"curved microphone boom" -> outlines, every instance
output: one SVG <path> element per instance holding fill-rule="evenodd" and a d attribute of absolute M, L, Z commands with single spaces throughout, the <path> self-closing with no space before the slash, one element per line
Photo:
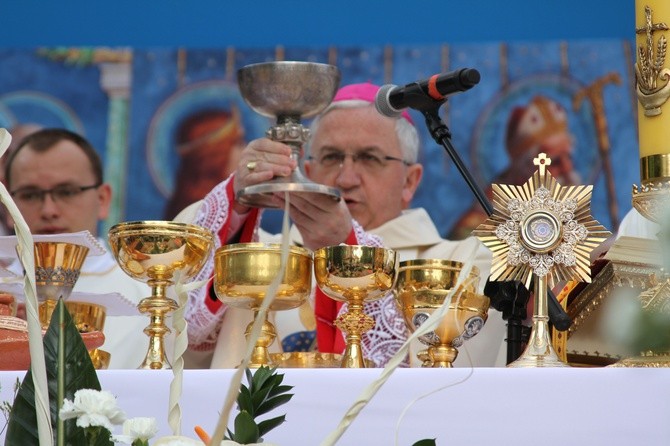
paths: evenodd
<path fill-rule="evenodd" d="M 458 70 L 434 75 L 427 79 L 411 83 L 404 86 L 398 86 L 390 84 L 383 85 L 377 93 L 375 99 L 375 107 L 380 114 L 390 117 L 398 117 L 404 108 L 411 108 L 417 110 L 423 110 L 427 108 L 432 108 L 443 103 L 450 95 L 468 90 L 480 82 L 480 74 L 476 69 L 467 68 Z"/>

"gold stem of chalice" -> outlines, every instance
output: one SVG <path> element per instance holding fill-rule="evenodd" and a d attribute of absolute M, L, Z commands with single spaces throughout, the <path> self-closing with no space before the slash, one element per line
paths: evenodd
<path fill-rule="evenodd" d="M 290 61 L 276 61 L 248 65 L 239 69 L 237 77 L 240 93 L 247 104 L 256 112 L 264 116 L 276 118 L 276 124 L 265 133 L 268 138 L 285 143 L 292 148 L 291 156 L 298 165 L 288 177 L 276 177 L 267 182 L 246 187 L 238 192 L 236 200 L 254 207 L 276 207 L 272 198 L 274 193 L 281 192 L 314 193 L 324 194 L 338 200 L 340 195 L 338 189 L 310 181 L 300 170 L 303 147 L 309 136 L 309 129 L 301 125 L 301 119 L 313 117 L 329 105 L 336 93 L 341 76 L 339 69 L 335 66 L 321 63 Z"/>
<path fill-rule="evenodd" d="M 174 278 L 177 274 L 184 280 L 192 279 L 204 266 L 214 242 L 213 234 L 209 230 L 195 225 L 165 221 L 137 221 L 120 223 L 109 229 L 109 242 L 113 253 L 122 270 L 131 277 L 147 284 L 151 287 L 151 296 L 141 300 L 138 305 L 138 311 L 148 314 L 150 322 L 143 332 L 149 336 L 149 346 L 144 360 L 138 369 L 170 369 L 171 366 L 165 354 L 164 336 L 171 332 L 166 323 L 166 316 L 179 307 L 173 299 L 166 297 L 166 289 L 174 283 Z"/>
<path fill-rule="evenodd" d="M 334 322 L 335 326 L 346 333 L 346 347 L 342 359 L 342 367 L 349 368 L 361 368 L 365 367 L 365 360 L 361 344 L 361 340 L 362 334 L 373 328 L 375 323 L 373 318 L 364 313 L 363 308 L 363 299 L 359 296 L 347 296 L 348 307 L 348 311 L 338 316 Z"/>
<path fill-rule="evenodd" d="M 277 336 L 276 330 L 273 324 L 266 317 L 263 322 L 260 334 L 257 339 L 254 346 L 249 364 L 249 368 L 258 368 L 262 366 L 267 366 L 271 367 L 276 366 L 275 362 L 269 354 L 268 348 L 273 343 Z M 254 323 L 253 322 L 247 325 L 245 332 L 245 336 L 248 341 L 251 336 Z M 258 318 L 259 312 L 255 310 L 254 315 L 254 320 Z"/>
<path fill-rule="evenodd" d="M 254 320 L 246 326 L 245 336 L 248 340 L 262 304 L 267 295 L 269 286 L 276 280 L 281 268 L 282 253 L 280 244 L 258 243 L 242 243 L 223 246 L 215 252 L 215 262 L 214 290 L 218 298 L 227 305 L 254 311 Z M 286 267 L 269 310 L 280 311 L 298 308 L 310 296 L 312 280 L 312 252 L 297 246 L 289 246 Z M 249 365 L 252 368 L 276 365 L 269 354 L 268 349 L 277 336 L 275 327 L 266 317 L 263 322 L 261 333 L 255 343 Z"/>
<path fill-rule="evenodd" d="M 361 345 L 361 336 L 374 326 L 374 320 L 364 313 L 363 307 L 365 303 L 382 297 L 392 290 L 397 274 L 398 254 L 392 249 L 353 245 L 340 245 L 321 248 L 314 253 L 314 270 L 318 286 L 326 295 L 335 300 L 347 303 L 347 311 L 339 316 L 335 322 L 336 326 L 346 333 L 346 346 L 342 359 L 342 368 L 365 368 L 365 361 Z"/>
<path fill-rule="evenodd" d="M 535 276 L 534 279 L 535 284 L 534 289 L 534 308 L 532 320 L 532 327 L 530 337 L 527 345 L 524 351 L 518 359 L 507 365 L 507 367 L 514 368 L 557 367 L 570 367 L 560 359 L 552 346 L 549 329 L 548 302 L 547 285 L 546 276 Z"/>
<path fill-rule="evenodd" d="M 394 289 L 396 303 L 405 320 L 408 329 L 412 332 L 416 331 L 431 315 L 447 305 L 446 311 L 433 330 L 419 337 L 419 341 L 429 347 L 417 353 L 417 357 L 421 362 L 422 367 L 451 368 L 458 354 L 457 348 L 464 342 L 477 334 L 484 325 L 487 318 L 490 299 L 484 295 L 478 294 L 479 274 L 478 268 L 472 267 L 467 278 L 456 288 L 464 264 L 460 262 L 440 259 L 417 259 L 400 262 L 398 276 Z"/>

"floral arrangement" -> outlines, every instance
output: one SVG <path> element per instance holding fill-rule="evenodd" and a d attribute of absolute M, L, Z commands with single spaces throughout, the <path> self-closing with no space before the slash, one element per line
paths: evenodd
<path fill-rule="evenodd" d="M 44 337 L 44 349 L 48 380 L 51 422 L 56 445 L 87 445 L 91 446 L 112 445 L 116 443 L 137 446 L 149 446 L 149 441 L 159 432 L 156 419 L 142 417 L 127 419 L 125 413 L 117 406 L 116 399 L 110 392 L 102 390 L 92 363 L 82 339 L 62 301 L 60 301 L 53 314 L 49 328 Z M 277 373 L 275 368 L 261 367 L 253 373 L 247 369 L 246 374 L 248 386 L 242 384 L 237 399 L 239 412 L 234 421 L 234 427 L 220 445 L 256 444 L 263 441 L 263 436 L 285 421 L 285 415 L 258 421 L 259 417 L 288 402 L 293 396 L 289 391 L 294 387 L 283 384 L 284 375 Z M 7 428 L 6 445 L 39 445 L 36 420 L 35 389 L 30 369 L 18 389 L 13 405 L 4 411 L 9 414 Z M 152 442 L 154 446 L 181 446 L 210 444 L 210 438 L 201 428 L 196 429 L 201 441 L 179 436 L 164 437 Z M 115 428 L 122 424 L 122 434 L 113 434 Z"/>

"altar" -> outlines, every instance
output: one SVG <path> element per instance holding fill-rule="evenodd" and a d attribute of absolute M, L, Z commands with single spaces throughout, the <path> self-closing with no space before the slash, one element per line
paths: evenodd
<path fill-rule="evenodd" d="M 437 445 L 566 445 L 667 445 L 670 441 L 670 370 L 649 368 L 551 368 L 525 369 L 398 369 L 361 412 L 336 444 L 341 445 L 410 445 L 423 438 L 437 438 Z M 284 369 L 284 383 L 294 386 L 292 400 L 268 416 L 286 414 L 286 422 L 268 434 L 264 440 L 284 446 L 313 446 L 321 444 L 336 427 L 344 415 L 365 388 L 380 375 L 382 369 Z M 128 417 L 151 416 L 158 420 L 161 436 L 172 434 L 167 421 L 167 408 L 172 371 L 108 370 L 98 372 L 102 388 L 113 393 Z M 182 408 L 182 434 L 194 437 L 193 427 L 198 424 L 211 434 L 214 430 L 234 370 L 187 370 L 184 374 Z M 0 401 L 11 400 L 15 378 L 23 379 L 25 372 L 0 372 Z"/>

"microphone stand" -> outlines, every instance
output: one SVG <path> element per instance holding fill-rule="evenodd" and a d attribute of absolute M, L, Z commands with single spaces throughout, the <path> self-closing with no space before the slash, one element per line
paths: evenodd
<path fill-rule="evenodd" d="M 511 288 L 498 282 L 487 281 L 485 288 L 491 294 L 487 294 L 492 300 L 495 308 L 503 313 L 503 319 L 507 320 L 507 360 L 508 364 L 518 358 L 523 351 L 523 346 L 527 341 L 530 330 L 525 330 L 525 337 L 522 322 L 526 317 L 526 309 L 529 293 L 522 284 L 514 285 L 516 291 L 511 293 Z M 476 182 L 451 143 L 451 132 L 439 116 L 438 110 L 447 99 L 438 101 L 424 95 L 422 99 L 417 95 L 412 98 L 412 108 L 418 110 L 424 115 L 428 129 L 433 139 L 445 149 L 479 202 L 489 217 L 493 214 L 494 209 L 488 198 Z M 550 320 L 556 330 L 565 331 L 571 326 L 572 321 L 558 302 L 553 292 L 548 289 L 548 303 Z"/>

